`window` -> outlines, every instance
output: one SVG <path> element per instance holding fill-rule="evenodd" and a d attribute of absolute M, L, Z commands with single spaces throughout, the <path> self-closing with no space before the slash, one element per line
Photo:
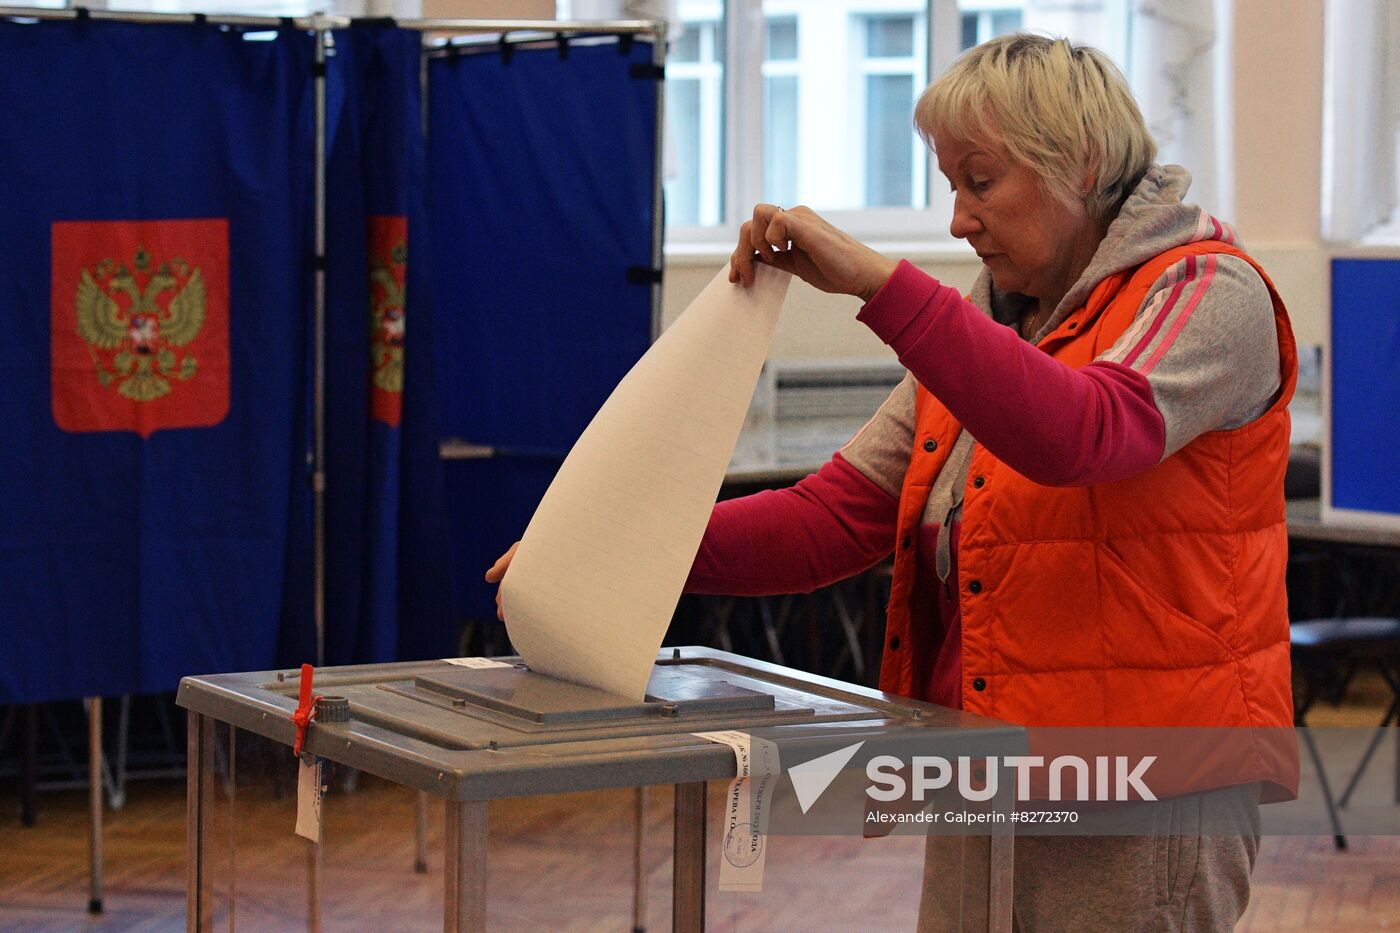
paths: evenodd
<path fill-rule="evenodd" d="M 923 207 L 925 173 L 917 137 L 909 128 L 914 101 L 925 85 L 927 54 L 923 40 L 927 33 L 922 14 L 863 15 L 861 32 L 865 48 L 857 67 L 863 83 L 862 151 L 864 192 L 858 207 Z"/>
<path fill-rule="evenodd" d="M 961 50 L 967 50 L 996 36 L 1019 30 L 1022 24 L 1022 11 L 1019 7 L 968 9 L 964 4 L 961 13 Z"/>
<path fill-rule="evenodd" d="M 797 203 L 799 136 L 799 42 L 798 21 L 795 15 L 767 19 L 763 68 L 764 84 L 764 150 L 763 199 L 771 203 L 792 204 Z"/>
<path fill-rule="evenodd" d="M 879 239 L 933 239 L 947 236 L 946 221 L 951 209 L 945 185 L 931 184 L 936 168 L 912 124 L 913 105 L 931 77 L 943 71 L 961 51 L 1000 34 L 1027 28 L 1067 35 L 1100 47 L 1122 63 L 1127 50 L 1127 0 L 678 0 L 683 32 L 672 40 L 667 71 L 668 170 L 666 184 L 669 235 L 672 243 L 724 243 L 756 202 L 810 205 L 857 235 Z"/>
<path fill-rule="evenodd" d="M 668 50 L 666 90 L 666 105 L 673 158 L 672 170 L 666 183 L 667 215 L 669 224 L 713 226 L 722 222 L 721 204 L 723 177 L 721 161 L 723 131 L 722 110 L 725 35 L 722 0 L 693 0 L 685 5 L 686 19 L 685 29 Z"/>
<path fill-rule="evenodd" d="M 1400 13 L 1392 4 L 1377 4 L 1362 10 L 1351 10 L 1348 5 L 1328 3 L 1325 13 L 1325 47 L 1321 216 L 1323 237 L 1336 242 L 1366 242 L 1389 245 L 1400 243 L 1400 110 Z"/>

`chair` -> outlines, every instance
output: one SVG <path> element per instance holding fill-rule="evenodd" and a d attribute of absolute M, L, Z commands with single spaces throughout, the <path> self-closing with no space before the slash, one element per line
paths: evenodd
<path fill-rule="evenodd" d="M 1334 798 L 1314 739 L 1306 728 L 1302 735 L 1318 774 L 1338 850 L 1348 848 L 1338 812 L 1346 804 L 1390 725 L 1400 721 L 1400 617 L 1341 617 L 1301 621 L 1292 624 L 1290 635 L 1295 668 L 1303 678 L 1302 698 L 1295 700 L 1294 725 L 1305 727 L 1307 714 L 1324 693 L 1340 693 L 1361 665 L 1375 664 L 1393 693 L 1393 699 L 1339 802 Z M 1396 800 L 1400 804 L 1400 749 L 1398 745 Z"/>

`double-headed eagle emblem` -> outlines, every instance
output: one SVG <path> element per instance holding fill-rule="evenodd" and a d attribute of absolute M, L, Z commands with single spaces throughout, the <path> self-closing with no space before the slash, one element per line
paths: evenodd
<path fill-rule="evenodd" d="M 90 269 L 84 267 L 76 292 L 77 331 L 87 345 L 102 386 L 115 385 L 119 396 L 142 402 L 160 398 L 171 392 L 171 380 L 188 381 L 197 373 L 197 360 L 191 352 L 181 356 L 177 351 L 195 340 L 204 325 L 206 303 L 205 286 L 200 269 L 177 257 L 152 268 L 151 255 L 138 246 L 131 266 L 106 259 Z"/>
<path fill-rule="evenodd" d="M 390 249 L 387 264 L 382 257 L 372 257 L 370 270 L 371 292 L 370 298 L 371 328 L 371 368 L 373 385 L 386 392 L 401 393 L 403 389 L 405 287 L 400 282 L 407 256 L 406 243 L 400 240 Z"/>

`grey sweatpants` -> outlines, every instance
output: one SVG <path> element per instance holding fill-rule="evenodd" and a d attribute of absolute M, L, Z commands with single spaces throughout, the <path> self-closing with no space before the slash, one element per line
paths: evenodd
<path fill-rule="evenodd" d="M 1248 906 L 1251 873 L 1259 846 L 1257 801 L 1235 801 L 1243 825 L 1257 827 L 1240 835 L 1165 834 L 1150 836 L 1019 836 L 1014 841 L 1014 925 L 1017 933 L 1058 933 L 1151 931 L 1157 933 L 1231 931 Z M 986 837 L 930 836 L 927 844 L 918 928 L 921 933 L 986 932 L 986 898 L 989 846 Z M 1184 798 L 1169 805 L 1172 826 L 1201 825 L 1199 798 Z"/>

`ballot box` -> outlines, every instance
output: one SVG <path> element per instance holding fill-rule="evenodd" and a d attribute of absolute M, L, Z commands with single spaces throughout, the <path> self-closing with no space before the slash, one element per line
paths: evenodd
<path fill-rule="evenodd" d="M 672 923 L 677 931 L 704 929 L 706 867 L 721 855 L 706 840 L 706 783 L 736 777 L 735 750 L 695 734 L 727 731 L 766 736 L 800 750 L 805 737 L 862 744 L 898 730 L 916 733 L 925 747 L 952 755 L 1005 756 L 1025 751 L 1024 730 L 1004 723 L 898 697 L 713 649 L 687 647 L 663 649 L 657 658 L 644 700 L 638 702 L 529 671 L 518 658 L 441 660 L 325 668 L 314 672 L 319 712 L 305 734 L 304 753 L 440 797 L 445 804 L 444 930 L 485 930 L 488 807 L 490 800 L 601 789 L 675 785 Z M 188 712 L 188 930 L 209 929 L 213 915 L 211 832 L 216 805 L 216 762 L 228 754 L 214 740 L 214 728 L 253 733 L 289 747 L 296 741 L 300 672 L 286 670 L 190 677 L 181 681 L 177 702 Z M 1011 836 L 1004 832 L 994 837 L 985 888 L 990 929 L 1011 930 Z"/>

